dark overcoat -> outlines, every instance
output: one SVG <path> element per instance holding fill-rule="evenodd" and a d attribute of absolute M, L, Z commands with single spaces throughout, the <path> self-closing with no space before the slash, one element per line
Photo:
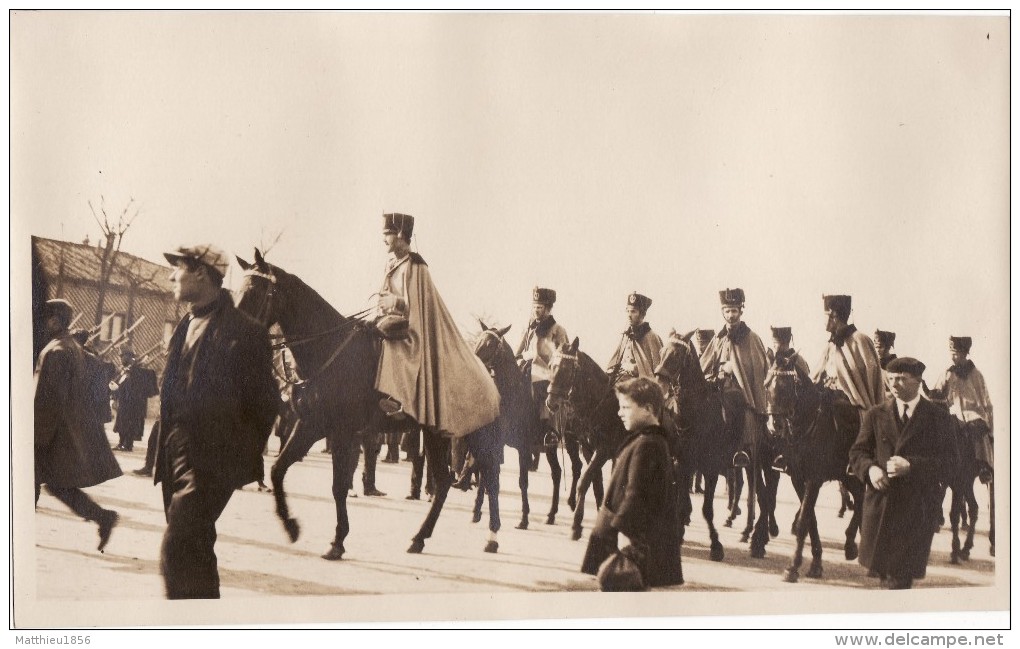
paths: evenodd
<path fill-rule="evenodd" d="M 952 469 L 954 454 L 948 416 L 923 397 L 901 431 L 898 427 L 894 399 L 869 409 L 863 416 L 859 434 L 850 451 L 850 461 L 853 472 L 866 486 L 861 527 L 860 564 L 880 574 L 903 578 L 924 578 L 940 506 L 940 484 Z M 890 487 L 883 493 L 871 486 L 868 474 L 870 466 L 878 466 L 885 470 L 888 458 L 899 455 L 910 463 L 909 474 L 890 479 Z"/>
<path fill-rule="evenodd" d="M 127 371 L 123 379 L 112 393 L 118 404 L 114 432 L 126 435 L 130 435 L 132 439 L 141 440 L 143 435 L 148 399 L 158 393 L 156 374 L 153 370 L 141 367 L 135 367 Z"/>
<path fill-rule="evenodd" d="M 90 487 L 123 474 L 112 452 L 99 414 L 89 398 L 89 380 L 84 350 L 65 332 L 51 340 L 43 349 L 38 359 L 35 375 L 34 416 L 36 482 L 55 488 Z"/>
<path fill-rule="evenodd" d="M 595 575 L 603 561 L 617 549 L 617 532 L 625 534 L 628 538 L 647 544 L 648 556 L 642 572 L 647 586 L 663 586 L 683 583 L 678 518 L 678 509 L 673 482 L 673 470 L 666 431 L 660 426 L 649 426 L 629 434 L 617 452 L 611 477 L 606 490 L 602 513 L 592 532 L 582 566 L 582 572 Z"/>
<path fill-rule="evenodd" d="M 263 476 L 262 453 L 279 409 L 280 394 L 273 376 L 272 353 L 267 330 L 235 307 L 229 292 L 221 290 L 218 302 L 202 335 L 189 356 L 182 353 L 191 315 L 182 319 L 171 338 L 161 391 L 160 430 L 154 476 L 155 484 L 164 479 L 166 439 L 174 425 L 187 438 L 189 463 L 198 477 L 221 484 L 239 487 L 259 479 Z"/>

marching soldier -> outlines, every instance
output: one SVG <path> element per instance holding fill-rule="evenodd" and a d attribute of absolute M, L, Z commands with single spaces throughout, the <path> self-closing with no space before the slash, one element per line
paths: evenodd
<path fill-rule="evenodd" d="M 972 344 L 972 338 L 951 336 L 950 341 L 950 352 L 952 364 L 939 379 L 931 392 L 932 398 L 947 404 L 952 415 L 958 420 L 966 439 L 973 440 L 977 460 L 980 464 L 979 475 L 981 482 L 987 484 L 992 478 L 994 465 L 993 456 L 993 429 L 992 406 L 983 376 L 972 361 L 968 357 Z"/>
<path fill-rule="evenodd" d="M 719 291 L 721 310 L 725 325 L 712 339 L 700 358 L 701 366 L 707 380 L 720 388 L 728 411 L 734 413 L 734 433 L 741 441 L 741 449 L 736 452 L 733 459 L 734 466 L 748 466 L 750 459 L 747 452 L 755 439 L 754 432 L 764 427 L 767 409 L 764 388 L 767 360 L 764 346 L 760 338 L 741 320 L 744 309 L 745 299 L 744 291 L 738 288 Z"/>
<path fill-rule="evenodd" d="M 635 292 L 628 296 L 625 310 L 628 320 L 628 328 L 623 333 L 617 348 L 608 364 L 607 372 L 613 377 L 613 382 L 626 378 L 635 378 L 641 376 L 655 380 L 654 369 L 659 365 L 663 344 L 662 339 L 651 328 L 645 320 L 648 308 L 653 304 L 650 298 Z"/>
<path fill-rule="evenodd" d="M 121 376 L 110 384 L 114 387 L 111 391 L 118 405 L 114 431 L 120 438 L 115 450 L 132 451 L 134 442 L 141 439 L 143 435 L 148 399 L 158 394 L 157 378 L 153 370 L 135 365 L 135 355 L 130 349 L 124 348 L 121 353 L 123 371 Z"/>

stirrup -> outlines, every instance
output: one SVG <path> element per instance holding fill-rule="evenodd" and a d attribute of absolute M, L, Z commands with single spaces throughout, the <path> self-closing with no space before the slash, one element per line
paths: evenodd
<path fill-rule="evenodd" d="M 734 455 L 732 459 L 732 463 L 734 467 L 740 468 L 744 468 L 750 465 L 750 457 L 746 452 L 742 451 L 737 451 Z"/>
<path fill-rule="evenodd" d="M 772 461 L 772 468 L 781 472 L 786 472 L 788 468 L 787 461 L 783 455 L 779 455 Z"/>
<path fill-rule="evenodd" d="M 558 434 L 554 431 L 547 431 L 543 438 L 543 445 L 546 447 L 558 447 L 560 439 Z"/>
<path fill-rule="evenodd" d="M 388 396 L 379 401 L 379 407 L 387 417 L 392 417 L 396 419 L 402 419 L 404 416 L 402 405 L 397 401 Z"/>

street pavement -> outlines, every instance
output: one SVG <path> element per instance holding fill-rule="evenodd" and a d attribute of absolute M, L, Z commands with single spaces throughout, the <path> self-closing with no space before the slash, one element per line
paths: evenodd
<path fill-rule="evenodd" d="M 583 540 L 570 540 L 571 514 L 563 491 L 556 525 L 545 525 L 552 483 L 545 459 L 531 477 L 530 529 L 515 529 L 521 510 L 514 451 L 508 448 L 501 478 L 499 550 L 494 554 L 482 552 L 488 536 L 486 508 L 480 523 L 470 522 L 475 493 L 452 490 L 435 532 L 420 555 L 406 553 L 410 540 L 425 516 L 429 502 L 408 500 L 410 463 L 378 464 L 377 485 L 387 496 L 366 498 L 361 492 L 361 466 L 355 476 L 357 498 L 348 499 L 351 527 L 343 561 L 329 563 L 320 558 L 333 536 L 335 517 L 330 489 L 331 461 L 321 442 L 288 474 L 286 485 L 293 515 L 300 521 L 302 532 L 296 543 L 290 543 L 273 510 L 273 497 L 250 484 L 236 493 L 218 523 L 217 549 L 223 602 L 251 603 L 262 598 L 308 598 L 309 603 L 335 602 L 340 618 L 357 610 L 368 619 L 414 619 L 418 615 L 404 607 L 352 609 L 343 596 L 419 596 L 427 602 L 460 601 L 479 605 L 501 601 L 497 596 L 542 593 L 587 593 L 598 590 L 594 578 L 578 572 L 596 510 L 589 493 Z M 14 565 L 35 573 L 36 599 L 54 603 L 129 601 L 146 613 L 112 618 L 127 626 L 157 619 L 163 597 L 158 551 L 165 525 L 159 488 L 131 472 L 144 464 L 145 441 L 129 453 L 116 453 L 125 476 L 87 490 L 102 506 L 118 510 L 121 518 L 104 553 L 96 552 L 96 526 L 82 521 L 44 491 L 35 513 L 35 565 Z M 849 519 L 838 519 L 839 491 L 833 483 L 824 487 L 816 510 L 824 546 L 824 577 L 787 585 L 781 578 L 793 552 L 795 540 L 789 530 L 797 502 L 788 478 L 783 477 L 777 511 L 781 534 L 769 542 L 765 559 L 752 559 L 736 528 L 722 528 L 726 498 L 723 486 L 715 501 L 716 521 L 727 554 L 723 563 L 709 561 L 707 528 L 698 501 L 683 551 L 684 585 L 659 590 L 668 593 L 754 594 L 752 608 L 757 612 L 809 611 L 825 598 L 888 597 L 855 561 L 845 561 L 842 550 L 843 531 Z M 987 491 L 978 484 L 981 513 L 971 559 L 960 566 L 949 565 L 950 535 L 947 527 L 936 535 L 927 578 L 916 583 L 916 590 L 939 594 L 971 608 L 976 587 L 1002 586 L 996 579 L 996 561 L 989 553 Z M 523 617 L 545 618 L 560 612 L 529 606 L 525 597 L 519 611 Z M 265 458 L 267 477 L 277 449 L 274 437 Z M 289 603 L 284 619 L 301 621 L 301 611 Z M 514 616 L 505 610 L 485 609 L 495 618 Z M 211 621 L 230 622 L 249 619 L 241 614 Z M 721 602 L 726 598 L 701 598 L 697 602 Z M 736 597 L 732 601 L 745 608 L 749 600 Z M 808 547 L 802 574 L 811 560 Z M 444 619 L 442 609 L 433 618 Z"/>

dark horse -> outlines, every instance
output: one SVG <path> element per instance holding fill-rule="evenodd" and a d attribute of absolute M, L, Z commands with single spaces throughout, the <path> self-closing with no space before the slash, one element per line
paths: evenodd
<path fill-rule="evenodd" d="M 838 481 L 852 497 L 854 505 L 851 519 L 845 533 L 844 554 L 848 562 L 858 557 L 856 537 L 860 527 L 864 485 L 848 471 L 849 452 L 859 429 L 859 411 L 839 392 L 814 385 L 793 362 L 794 356 L 778 355 L 776 359 L 775 377 L 768 387 L 770 401 L 773 405 L 770 423 L 787 463 L 787 470 L 800 501 L 800 507 L 794 522 L 796 542 L 792 563 L 784 572 L 784 582 L 798 582 L 806 536 L 811 538 L 812 563 L 806 574 L 809 578 L 822 578 L 822 546 L 818 531 L 815 507 L 822 485 L 829 481 Z"/>
<path fill-rule="evenodd" d="M 528 495 L 529 481 L 529 466 L 533 450 L 543 446 L 544 429 L 532 398 L 532 389 L 530 379 L 520 371 L 513 352 L 504 338 L 511 326 L 501 329 L 491 328 L 481 321 L 482 332 L 475 344 L 475 352 L 492 374 L 500 397 L 500 414 L 499 423 L 505 445 L 517 450 L 519 469 L 519 484 L 522 500 L 522 517 L 517 529 L 528 529 L 530 508 Z M 546 524 L 554 524 L 559 502 L 559 491 L 562 472 L 554 447 L 545 446 L 545 452 L 552 471 L 553 491 L 551 507 L 546 520 Z M 482 499 L 489 490 L 480 482 L 474 509 L 474 522 L 480 520 Z"/>
<path fill-rule="evenodd" d="M 551 376 L 547 400 L 548 407 L 554 412 L 565 406 L 569 408 L 572 428 L 581 443 L 592 450 L 592 457 L 577 483 L 572 532 L 572 537 L 575 541 L 581 538 L 585 498 L 589 487 L 597 480 L 601 483 L 603 468 L 612 458 L 627 433 L 618 414 L 619 407 L 612 385 L 612 378 L 592 359 L 586 354 L 578 351 L 579 340 L 575 338 L 573 342 L 561 346 L 554 355 L 550 368 Z"/>
<path fill-rule="evenodd" d="M 237 258 L 246 275 L 238 307 L 268 327 L 277 324 L 283 333 L 284 343 L 291 351 L 300 381 L 294 387 L 300 422 L 280 453 L 271 471 L 276 510 L 292 542 L 299 537 L 299 524 L 290 514 L 283 485 L 284 477 L 291 466 L 302 459 L 314 443 L 328 437 L 332 451 L 332 491 L 336 507 L 337 525 L 332 547 L 322 558 L 339 561 L 345 552 L 343 543 L 349 531 L 347 496 L 359 458 L 360 432 L 384 428 L 385 416 L 379 406 L 381 395 L 374 387 L 379 357 L 379 338 L 373 325 L 355 318 L 344 317 L 299 278 L 265 261 L 256 248 L 254 264 Z M 450 440 L 424 427 L 425 450 L 430 467 L 435 467 L 436 491 L 428 514 L 407 552 L 418 553 L 424 549 L 424 539 L 431 536 L 453 480 L 450 470 Z M 477 454 L 485 456 L 485 451 L 476 447 Z"/>
<path fill-rule="evenodd" d="M 731 461 L 739 441 L 727 433 L 719 393 L 711 388 L 702 371 L 698 357 L 690 343 L 673 331 L 663 349 L 660 363 L 654 372 L 667 393 L 667 405 L 673 414 L 679 437 L 679 482 L 685 486 L 697 471 L 704 476 L 702 514 L 708 526 L 711 545 L 710 558 L 716 562 L 724 559 L 724 551 L 714 524 L 714 498 L 719 476 L 724 475 L 731 467 Z M 693 507 L 689 490 L 685 488 L 679 491 L 683 516 L 688 524 Z"/>

